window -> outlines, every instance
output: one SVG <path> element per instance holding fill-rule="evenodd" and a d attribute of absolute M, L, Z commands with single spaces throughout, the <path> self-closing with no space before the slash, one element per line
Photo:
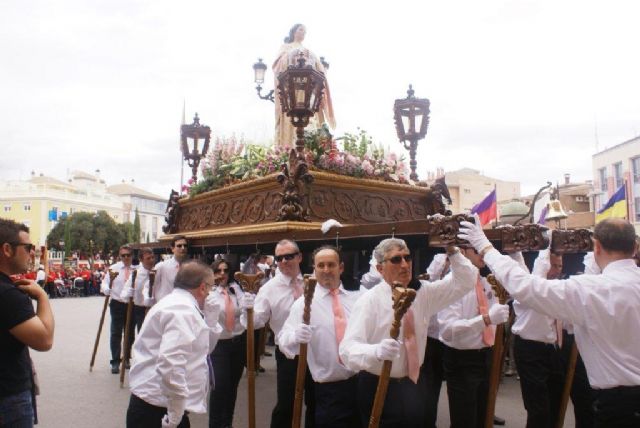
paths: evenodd
<path fill-rule="evenodd" d="M 640 183 L 640 157 L 636 157 L 631 160 L 632 166 L 633 182 L 636 183 Z"/>
<path fill-rule="evenodd" d="M 10 212 L 11 210 L 11 205 L 5 205 L 4 208 L 4 212 Z"/>
<path fill-rule="evenodd" d="M 25 203 L 23 206 L 23 210 L 25 211 L 29 211 L 31 210 L 31 206 L 30 203 Z"/>
<path fill-rule="evenodd" d="M 622 186 L 624 182 L 623 180 L 622 167 L 622 162 L 618 162 L 618 163 L 613 164 L 613 172 L 615 183 L 615 185 L 616 189 Z"/>
<path fill-rule="evenodd" d="M 598 169 L 598 173 L 600 184 L 600 190 L 604 192 L 606 192 L 608 187 L 607 178 L 606 167 L 605 167 Z"/>
<path fill-rule="evenodd" d="M 466 194 L 470 194 L 471 192 L 471 190 L 469 189 L 465 189 L 467 188 L 463 189 L 463 192 Z"/>

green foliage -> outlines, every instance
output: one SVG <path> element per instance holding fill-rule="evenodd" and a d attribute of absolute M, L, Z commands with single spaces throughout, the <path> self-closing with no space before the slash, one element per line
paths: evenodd
<path fill-rule="evenodd" d="M 135 211 L 135 216 L 133 226 L 133 237 L 132 241 L 128 241 L 131 242 L 140 243 L 141 232 L 141 228 L 139 215 L 138 208 L 136 208 Z"/>

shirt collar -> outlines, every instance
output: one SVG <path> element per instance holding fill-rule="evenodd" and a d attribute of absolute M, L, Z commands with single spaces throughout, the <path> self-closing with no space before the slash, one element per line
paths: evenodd
<path fill-rule="evenodd" d="M 319 282 L 316 286 L 316 292 L 322 297 L 329 295 L 331 290 L 322 286 Z M 339 292 L 339 294 L 344 294 L 345 290 L 342 283 L 341 282 L 338 288 Z"/>
<path fill-rule="evenodd" d="M 620 270 L 624 270 L 632 268 L 637 268 L 634 259 L 622 259 L 609 263 L 602 272 L 602 275 L 610 271 Z"/>

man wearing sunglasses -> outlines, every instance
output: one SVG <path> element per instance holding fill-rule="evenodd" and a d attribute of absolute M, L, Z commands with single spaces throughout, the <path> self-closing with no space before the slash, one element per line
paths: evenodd
<path fill-rule="evenodd" d="M 424 405 L 426 390 L 424 378 L 419 376 L 420 368 L 424 359 L 428 322 L 432 315 L 448 306 L 472 290 L 478 271 L 454 246 L 447 249 L 452 274 L 443 279 L 432 282 L 421 281 L 417 283 L 412 278 L 413 268 L 411 252 L 402 239 L 390 238 L 382 241 L 373 251 L 382 281 L 367 292 L 356 302 L 339 349 L 341 360 L 348 368 L 359 373 L 358 386 L 358 403 L 361 421 L 365 426 L 370 416 L 380 373 L 385 360 L 392 361 L 391 376 L 380 423 L 380 427 L 424 427 L 425 412 Z M 391 284 L 397 283 L 404 287 L 417 288 L 416 298 L 403 318 L 398 341 L 389 337 L 391 325 L 394 315 Z"/>
<path fill-rule="evenodd" d="M 101 291 L 105 296 L 110 295 L 111 299 L 109 304 L 111 320 L 110 336 L 111 362 L 110 360 L 112 374 L 118 374 L 120 368 L 122 345 L 122 338 L 125 326 L 127 302 L 122 295 L 125 283 L 130 279 L 133 270 L 132 263 L 133 251 L 131 247 L 127 245 L 122 245 L 119 250 L 119 255 L 120 261 L 112 265 L 108 269 L 118 274 L 112 282 L 108 271 L 103 280 L 101 286 Z M 129 341 L 126 345 L 130 349 L 135 335 L 130 335 Z M 134 327 L 133 317 L 130 321 L 131 327 Z M 128 368 L 130 362 L 126 361 L 124 366 Z M 129 351 L 128 355 L 132 355 Z"/>
<path fill-rule="evenodd" d="M 160 262 L 155 266 L 156 274 L 153 289 L 153 303 L 157 303 L 164 297 L 171 293 L 174 287 L 174 281 L 181 264 L 186 261 L 188 254 L 188 241 L 184 236 L 178 235 L 171 240 L 171 249 L 173 256 L 166 260 Z"/>
<path fill-rule="evenodd" d="M 36 282 L 28 280 L 19 280 L 14 283 L 10 278 L 11 275 L 24 274 L 27 270 L 35 248 L 30 242 L 28 227 L 6 219 L 0 219 L 0 425 L 9 426 L 32 427 L 34 422 L 34 411 L 32 370 L 28 347 L 40 351 L 47 351 L 52 348 L 54 331 L 54 320 L 47 294 Z M 37 309 L 34 313 L 31 298 L 37 301 Z"/>
<path fill-rule="evenodd" d="M 135 267 L 137 272 L 135 280 L 135 284 L 132 284 L 133 276 L 130 277 L 125 284 L 122 294 L 122 300 L 127 302 L 132 298 L 134 303 L 133 312 L 133 319 L 138 333 L 142 326 L 146 312 L 151 305 L 151 300 L 149 297 L 149 272 L 152 270 L 155 263 L 155 256 L 153 250 L 147 247 L 140 250 L 139 255 L 141 263 Z"/>
<path fill-rule="evenodd" d="M 256 329 L 261 328 L 268 322 L 274 333 L 276 348 L 275 352 L 277 367 L 277 402 L 272 413 L 271 428 L 290 427 L 293 410 L 294 394 L 297 365 L 297 359 L 289 360 L 280 350 L 278 346 L 278 336 L 289 314 L 290 309 L 296 299 L 302 295 L 303 289 L 303 284 L 300 266 L 302 255 L 296 242 L 286 239 L 277 243 L 275 250 L 275 259 L 278 265 L 276 275 L 261 287 L 256 296 L 246 292 L 243 297 L 243 308 L 254 307 L 254 325 Z M 313 427 L 313 416 L 315 411 L 313 403 L 313 390 L 308 386 L 305 390 L 305 403 L 306 407 L 305 424 L 306 428 Z M 246 311 L 240 319 L 246 328 Z"/>

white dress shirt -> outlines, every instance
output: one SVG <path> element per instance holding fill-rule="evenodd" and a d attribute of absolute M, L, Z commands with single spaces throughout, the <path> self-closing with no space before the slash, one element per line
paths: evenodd
<path fill-rule="evenodd" d="M 438 320 L 440 327 L 440 335 L 439 340 L 451 348 L 462 350 L 468 350 L 481 349 L 489 346 L 483 342 L 483 332 L 486 325 L 485 324 L 482 316 L 479 312 L 477 295 L 474 288 L 460 299 L 438 313 Z M 488 310 L 492 306 L 497 303 L 493 292 L 490 285 L 485 278 L 481 277 L 481 282 L 483 286 L 483 290 L 487 298 Z M 472 280 L 475 288 L 475 280 Z"/>
<path fill-rule="evenodd" d="M 210 293 L 215 296 L 222 309 L 219 314 L 218 323 L 222 326 L 223 330 L 219 339 L 228 339 L 240 335 L 245 331 L 245 327 L 240 323 L 240 316 L 242 312 L 240 304 L 243 294 L 244 294 L 240 286 L 236 282 L 229 284 L 227 289 L 234 311 L 234 326 L 233 331 L 230 332 L 226 327 L 226 307 L 225 298 L 220 286 L 215 287 Z"/>
<path fill-rule="evenodd" d="M 101 284 L 101 292 L 104 294 L 107 289 L 110 289 L 110 293 L 111 299 L 124 303 L 127 302 L 121 297 L 125 282 L 125 265 L 121 262 L 117 262 L 109 267 L 109 270 L 119 273 L 112 283 L 109 272 L 107 271 Z M 134 269 L 132 266 L 131 266 L 129 266 L 129 276 Z"/>
<path fill-rule="evenodd" d="M 600 275 L 586 275 L 573 276 L 564 280 L 548 280 L 528 274 L 510 259 L 501 255 L 497 250 L 491 249 L 484 257 L 485 262 L 513 296 L 533 309 L 554 318 L 563 318 L 573 323 L 576 343 L 586 367 L 590 385 L 596 389 L 601 389 L 622 386 L 640 385 L 640 334 L 636 334 L 640 329 L 640 271 L 632 259 L 619 260 L 608 264 Z"/>
<path fill-rule="evenodd" d="M 312 376 L 315 382 L 324 383 L 345 380 L 355 375 L 356 372 L 348 369 L 339 361 L 333 310 L 333 297 L 328 289 L 317 283 L 311 305 L 310 318 L 310 325 L 312 329 L 312 336 L 308 346 L 307 362 Z M 288 358 L 292 359 L 299 354 L 299 345 L 295 340 L 295 330 L 302 321 L 304 309 L 304 299 L 298 299 L 294 303 L 278 338 L 279 348 Z M 355 302 L 363 295 L 364 291 L 348 291 L 340 284 L 338 297 L 348 324 Z"/>
<path fill-rule="evenodd" d="M 439 253 L 435 255 L 427 270 L 427 274 L 429 275 L 429 281 L 433 282 L 442 278 L 446 272 L 444 270 L 447 258 L 446 254 Z M 440 330 L 440 326 L 438 320 L 438 313 L 436 313 L 431 316 L 428 327 L 427 336 L 433 339 L 439 340 Z"/>
<path fill-rule="evenodd" d="M 156 273 L 152 294 L 156 303 L 159 302 L 162 298 L 171 293 L 174 288 L 174 281 L 180 266 L 174 257 L 168 259 L 157 263 L 155 267 Z"/>
<path fill-rule="evenodd" d="M 532 309 L 515 299 L 513 305 L 516 316 L 515 322 L 512 327 L 512 332 L 527 340 L 542 342 L 548 344 L 557 344 L 556 320 Z M 550 267 L 548 256 L 543 253 L 544 249 L 539 254 L 534 263 L 532 274 L 541 278 L 546 278 Z"/>
<path fill-rule="evenodd" d="M 207 413 L 207 396 L 209 389 L 209 370 L 206 357 L 214 348 L 222 329 L 216 320 L 206 322 L 193 295 L 187 291 L 176 288 L 171 294 L 150 309 L 132 349 L 132 361 L 129 384 L 132 393 L 146 402 L 155 406 L 168 407 L 170 401 L 184 399 L 186 411 L 197 413 Z"/>
<path fill-rule="evenodd" d="M 254 329 L 262 328 L 268 321 L 274 334 L 275 345 L 279 345 L 278 338 L 279 334 L 289 314 L 289 312 L 294 302 L 294 290 L 291 284 L 292 278 L 288 277 L 278 270 L 275 276 L 261 287 L 256 296 L 254 304 Z M 243 311 L 241 318 L 242 323 L 246 328 L 246 312 Z M 296 279 L 302 284 L 302 276 L 299 274 Z"/>
<path fill-rule="evenodd" d="M 149 275 L 149 271 L 141 265 L 133 266 L 137 272 L 135 282 L 133 297 L 134 306 L 151 306 L 148 297 Z M 126 302 L 128 302 L 128 296 L 129 291 L 132 287 L 132 274 L 125 283 L 121 295 L 121 299 Z"/>
<path fill-rule="evenodd" d="M 379 376 L 384 362 L 376 358 L 375 351 L 381 341 L 388 338 L 394 314 L 392 306 L 392 291 L 390 285 L 383 281 L 363 295 L 355 304 L 339 351 L 343 364 L 354 371 L 364 370 Z M 421 365 L 424 359 L 428 323 L 432 315 L 459 299 L 473 289 L 478 271 L 460 252 L 450 256 L 452 275 L 434 282 L 421 281 L 421 286 L 411 307 L 414 312 L 416 340 L 419 354 L 419 361 Z M 401 345 L 399 358 L 392 360 L 391 378 L 401 378 L 407 376 L 408 372 L 406 362 L 405 347 Z M 404 337 L 403 326 L 401 326 L 399 340 Z"/>

